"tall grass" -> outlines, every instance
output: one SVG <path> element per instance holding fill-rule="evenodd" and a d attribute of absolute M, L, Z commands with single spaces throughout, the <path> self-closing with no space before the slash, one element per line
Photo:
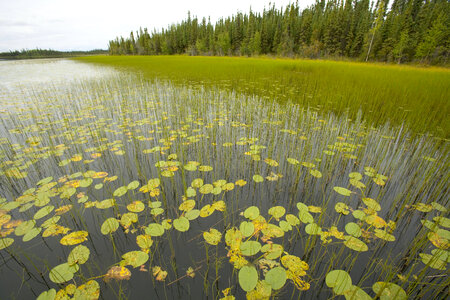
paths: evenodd
<path fill-rule="evenodd" d="M 355 118 L 360 110 L 364 119 L 374 126 L 387 124 L 398 125 L 403 124 L 415 133 L 431 133 L 439 137 L 449 138 L 450 126 L 448 119 L 450 111 L 450 74 L 448 69 L 438 68 L 421 68 L 375 64 L 342 62 L 259 58 L 169 56 L 93 56 L 89 57 L 75 58 L 80 61 L 106 65 L 141 73 L 148 79 L 168 79 L 178 83 L 208 86 L 218 86 L 250 95 L 257 95 L 270 101 L 274 99 L 284 102 L 288 100 L 306 107 L 311 107 L 323 112 L 331 111 L 339 114 L 348 113 L 349 118 Z"/>

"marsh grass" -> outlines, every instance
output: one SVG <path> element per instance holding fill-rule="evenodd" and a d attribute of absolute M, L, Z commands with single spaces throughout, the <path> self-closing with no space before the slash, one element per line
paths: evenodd
<path fill-rule="evenodd" d="M 299 289 L 291 279 L 281 289 L 271 290 L 271 295 L 280 298 L 325 298 L 333 296 L 338 289 L 327 287 L 324 277 L 334 270 L 347 270 L 354 284 L 373 297 L 378 294 L 372 287 L 375 282 L 396 283 L 411 297 L 438 297 L 445 294 L 448 284 L 447 261 L 443 270 L 421 260 L 420 254 L 449 247 L 445 219 L 432 219 L 448 216 L 449 142 L 430 135 L 417 135 L 412 128 L 392 122 L 376 126 L 361 113 L 323 111 L 290 102 L 281 103 L 211 85 L 207 88 L 183 86 L 165 81 L 148 82 L 137 76 L 123 75 L 105 80 L 87 81 L 37 91 L 1 114 L 1 156 L 0 189 L 4 202 L 0 204 L 1 215 L 11 215 L 12 220 L 31 220 L 37 210 L 46 205 L 74 205 L 57 223 L 74 231 L 86 231 L 89 235 L 84 243 L 90 250 L 90 258 L 69 281 L 57 284 L 48 280 L 51 269 L 66 261 L 72 247 L 60 244 L 62 234 L 52 237 L 38 236 L 26 243 L 14 232 L 2 232 L 5 238 L 14 237 L 14 242 L 0 251 L 2 259 L 0 271 L 8 280 L 0 291 L 20 284 L 20 279 L 8 275 L 22 266 L 33 280 L 27 280 L 30 292 L 19 290 L 18 295 L 24 297 L 36 296 L 52 288 L 64 291 L 72 282 L 78 288 L 93 279 L 104 298 L 136 298 L 146 294 L 159 298 L 218 298 L 227 287 L 236 298 L 246 297 L 239 278 L 239 267 L 230 261 L 232 247 L 225 242 L 225 233 L 247 221 L 280 227 L 287 216 L 276 218 L 268 213 L 269 208 L 281 206 L 299 222 L 284 231 L 282 236 L 267 239 L 307 264 L 309 268 L 296 284 L 310 284 L 308 289 Z M 110 217 L 120 221 L 134 201 L 144 202 L 144 210 L 137 213 L 137 221 L 105 234 L 100 230 L 104 221 Z M 206 213 L 189 221 L 189 228 L 185 232 L 181 220 L 176 230 L 174 223 L 188 214 L 179 207 L 189 199 L 195 201 L 195 208 Z M 263 252 L 247 256 L 237 252 L 247 260 L 247 266 L 257 266 L 259 287 L 264 287 Z M 128 267 L 131 274 L 128 282 L 122 278 L 105 283 L 101 280 L 112 266 Z M 349 222 L 358 223 L 364 233 L 359 242 L 347 243 L 345 227 Z M 48 204 L 41 204 L 38 182 L 49 176 L 52 194 Z M 122 258 L 131 251 L 148 252 L 148 257 L 139 267 Z M 202 235 L 211 228 L 217 229 L 222 235 L 217 245 L 209 245 Z M 268 235 L 255 230 L 244 240 L 265 244 Z M 255 205 L 265 220 L 245 218 L 245 210 Z M 153 242 L 147 249 L 136 242 L 137 235 L 150 235 Z M 394 236 L 395 241 L 386 241 L 376 235 L 379 228 Z M 350 182 L 351 173 L 358 173 L 364 186 L 359 188 Z M 150 230 L 151 224 L 166 225 L 163 234 Z M 193 279 L 184 275 L 189 266 L 199 270 Z M 203 186 L 214 183 L 221 187 L 216 195 Z M 209 214 L 207 207 L 221 202 L 225 205 Z M 46 266 L 42 281 L 37 279 L 42 265 Z M 44 219 L 54 217 L 52 213 L 35 224 L 42 228 Z M 189 166 L 189 161 L 198 162 L 194 170 Z M 83 180 L 90 183 L 85 187 L 77 186 Z M 356 218 L 356 211 L 364 212 L 364 217 Z M 107 199 L 114 199 L 112 204 L 100 204 Z M 226 188 L 219 180 L 234 184 Z M 41 259 L 34 260 L 30 252 L 36 253 Z M 340 202 L 345 209 L 338 210 L 335 205 Z M 188 195 L 188 188 L 195 190 L 195 195 Z M 98 183 L 104 183 L 100 189 L 93 188 Z M 158 207 L 163 209 L 162 214 L 155 214 Z M 202 184 L 193 184 L 200 177 Z M 272 262 L 280 264 L 277 257 Z"/>

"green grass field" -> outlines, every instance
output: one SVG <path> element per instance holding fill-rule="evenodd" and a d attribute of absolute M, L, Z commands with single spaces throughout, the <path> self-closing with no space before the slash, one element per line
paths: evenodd
<path fill-rule="evenodd" d="M 80 61 L 112 66 L 141 72 L 143 76 L 149 79 L 169 79 L 176 83 L 202 84 L 206 86 L 216 85 L 247 94 L 255 94 L 268 99 L 287 100 L 317 109 L 323 112 L 332 111 L 340 114 L 347 113 L 350 118 L 355 118 L 360 110 L 364 120 L 375 126 L 388 123 L 396 126 L 404 123 L 415 133 L 430 133 L 436 136 L 448 138 L 450 126 L 447 118 L 450 112 L 449 98 L 450 92 L 450 73 L 448 69 L 436 68 L 418 68 L 414 67 L 342 62 L 259 58 L 164 56 L 92 56 L 75 58 Z"/>

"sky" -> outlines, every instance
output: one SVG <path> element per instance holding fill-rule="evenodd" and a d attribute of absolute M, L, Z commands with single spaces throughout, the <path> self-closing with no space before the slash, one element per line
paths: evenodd
<path fill-rule="evenodd" d="M 213 23 L 221 17 L 231 16 L 237 12 L 247 13 L 251 7 L 254 12 L 262 12 L 265 7 L 269 7 L 269 1 L 261 0 L 223 0 L 219 1 L 211 0 L 146 0 L 20 0 L 0 0 L 0 52 L 25 49 L 51 49 L 64 51 L 77 50 L 108 49 L 108 41 L 118 36 L 129 36 L 130 32 L 147 27 L 151 32 L 155 27 L 158 31 L 171 24 L 180 22 L 186 18 L 188 11 L 199 19 L 210 16 Z M 273 2 L 277 8 L 283 7 L 296 0 L 277 0 Z M 314 3 L 314 0 L 299 0 L 299 5 L 303 8 Z"/>

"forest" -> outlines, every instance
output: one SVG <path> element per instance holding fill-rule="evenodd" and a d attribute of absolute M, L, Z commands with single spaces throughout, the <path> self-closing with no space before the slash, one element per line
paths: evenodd
<path fill-rule="evenodd" d="M 16 50 L 7 52 L 0 52 L 0 59 L 22 59 L 53 58 L 72 57 L 88 55 L 98 55 L 105 54 L 108 52 L 101 49 L 96 49 L 88 51 L 60 51 L 49 49 L 42 49 L 36 48 L 38 49 L 24 49 L 20 51 Z"/>
<path fill-rule="evenodd" d="M 185 54 L 192 55 L 247 56 L 270 55 L 286 57 L 347 59 L 355 60 L 401 63 L 411 62 L 446 65 L 448 63 L 450 40 L 450 2 L 446 0 L 395 0 L 391 3 L 387 0 L 379 0 L 375 2 L 368 0 L 318 0 L 316 3 L 302 10 L 297 2 L 279 9 L 274 4 L 260 13 L 251 10 L 247 13 L 238 12 L 233 16 L 220 19 L 213 25 L 208 17 L 200 19 L 188 13 L 187 19 L 159 31 L 155 29 L 151 32 L 146 28 L 130 33 L 130 37 L 119 37 L 109 42 L 109 53 L 115 55 L 160 55 Z"/>

